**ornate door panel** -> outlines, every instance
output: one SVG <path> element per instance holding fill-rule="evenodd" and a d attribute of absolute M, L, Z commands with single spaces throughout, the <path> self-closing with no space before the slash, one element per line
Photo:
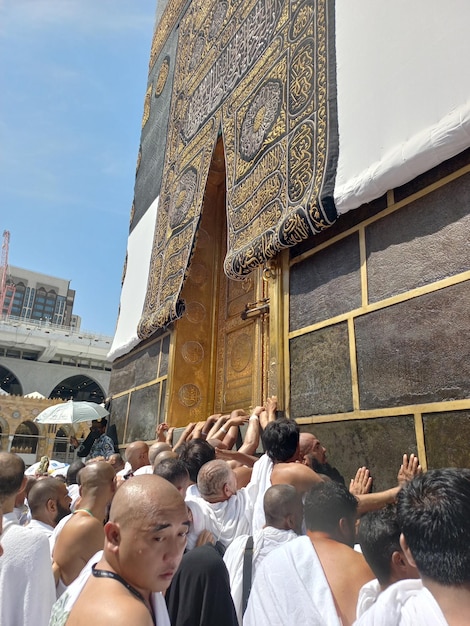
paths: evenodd
<path fill-rule="evenodd" d="M 264 396 L 266 365 L 266 340 L 269 324 L 267 311 L 261 312 L 264 282 L 260 280 L 261 272 L 256 270 L 242 281 L 232 281 L 224 275 L 220 277 L 217 344 L 215 410 L 224 413 L 237 408 L 250 408 L 261 402 Z M 246 314 L 246 310 L 254 312 Z"/>
<path fill-rule="evenodd" d="M 249 409 L 263 400 L 267 391 L 269 336 L 269 308 L 267 298 L 268 283 L 262 279 L 262 269 L 255 270 L 241 282 L 228 279 L 223 270 L 223 263 L 226 253 L 225 168 L 222 140 L 218 142 L 214 153 L 205 192 L 204 204 L 188 275 L 181 295 L 185 305 L 184 315 L 175 322 L 172 337 L 168 398 L 168 422 L 174 426 L 183 426 L 192 421 L 201 421 L 214 412 L 228 412 L 235 408 Z"/>

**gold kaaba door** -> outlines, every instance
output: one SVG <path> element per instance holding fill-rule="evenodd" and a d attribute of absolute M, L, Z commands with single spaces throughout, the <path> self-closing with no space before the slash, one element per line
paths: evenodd
<path fill-rule="evenodd" d="M 256 269 L 242 281 L 228 280 L 223 271 L 223 262 L 226 252 L 225 164 L 222 139 L 220 139 L 214 152 L 207 183 L 201 220 L 194 252 L 182 294 L 185 305 L 185 314 L 175 323 L 172 338 L 168 395 L 168 422 L 174 426 L 182 426 L 191 421 L 199 421 L 214 413 L 224 413 L 236 408 L 249 409 L 264 401 L 267 395 L 279 394 L 279 369 L 282 336 L 272 336 L 273 310 L 273 298 L 276 302 L 276 314 L 280 307 L 278 298 L 272 295 L 279 291 L 277 274 L 273 267 Z M 274 317 L 278 328 L 277 313 Z"/>

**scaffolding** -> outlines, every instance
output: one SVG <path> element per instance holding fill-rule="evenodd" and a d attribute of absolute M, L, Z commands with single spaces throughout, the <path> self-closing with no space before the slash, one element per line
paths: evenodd
<path fill-rule="evenodd" d="M 3 238 L 2 251 L 0 265 L 0 315 L 10 315 L 13 303 L 16 287 L 9 279 L 8 258 L 10 235 L 10 231 L 6 230 L 3 233 Z"/>

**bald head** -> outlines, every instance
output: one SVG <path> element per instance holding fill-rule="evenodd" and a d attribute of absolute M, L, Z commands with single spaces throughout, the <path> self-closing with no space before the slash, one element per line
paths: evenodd
<path fill-rule="evenodd" d="M 32 486 L 28 495 L 28 504 L 31 510 L 32 518 L 55 527 L 60 520 L 70 513 L 71 498 L 68 494 L 67 488 L 64 482 L 52 477 L 48 477 L 39 480 Z"/>
<path fill-rule="evenodd" d="M 168 481 L 152 474 L 135 476 L 132 480 L 125 481 L 117 491 L 112 503 L 109 516 L 110 521 L 118 524 L 122 527 L 139 527 L 148 522 L 161 516 L 166 511 L 176 509 L 187 510 L 183 498 L 177 489 Z"/>
<path fill-rule="evenodd" d="M 308 455 L 312 455 L 315 460 L 324 465 L 327 461 L 326 456 L 326 449 L 322 446 L 320 442 L 312 433 L 302 432 L 299 437 L 299 444 L 300 458 L 303 462 L 304 458 Z"/>
<path fill-rule="evenodd" d="M 174 574 L 178 568 L 185 548 L 189 524 L 187 507 L 182 496 L 174 486 L 166 480 L 153 474 L 135 476 L 120 487 L 111 506 L 109 521 L 105 524 L 104 560 L 130 584 L 140 590 L 164 592 L 168 587 Z"/>
<path fill-rule="evenodd" d="M 80 483 L 82 496 L 84 496 L 91 492 L 95 492 L 105 487 L 108 487 L 115 477 L 115 473 L 113 467 L 105 461 L 96 461 L 85 466 L 80 472 Z"/>
<path fill-rule="evenodd" d="M 9 498 L 15 495 L 21 490 L 25 469 L 25 465 L 22 459 L 16 454 L 5 452 L 0 452 L 0 506 L 6 498 Z"/>
<path fill-rule="evenodd" d="M 157 467 L 161 462 L 170 459 L 177 459 L 178 457 L 176 453 L 172 450 L 165 450 L 161 452 L 155 457 L 155 459 L 153 464 L 153 468 Z"/>
<path fill-rule="evenodd" d="M 162 452 L 167 451 L 171 451 L 172 449 L 168 443 L 164 442 L 156 442 L 150 446 L 148 455 L 149 457 L 149 464 L 154 465 L 155 458 Z"/>
<path fill-rule="evenodd" d="M 126 450 L 126 460 L 130 463 L 133 472 L 140 468 L 144 466 L 149 465 L 149 448 L 147 444 L 143 441 L 135 441 L 128 446 Z"/>
<path fill-rule="evenodd" d="M 59 492 L 63 490 L 63 487 L 59 481 L 52 477 L 47 477 L 34 483 L 27 498 L 29 507 L 30 507 L 33 517 L 44 507 L 49 499 L 57 500 L 59 496 Z"/>
<path fill-rule="evenodd" d="M 287 530 L 291 529 L 300 534 L 303 515 L 303 508 L 301 496 L 293 486 L 285 484 L 278 484 L 270 487 L 265 493 L 263 503 L 266 521 L 266 525 L 283 530 Z"/>

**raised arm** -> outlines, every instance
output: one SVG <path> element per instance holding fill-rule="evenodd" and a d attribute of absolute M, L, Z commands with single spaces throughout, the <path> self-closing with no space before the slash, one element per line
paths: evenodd
<path fill-rule="evenodd" d="M 173 450 L 175 450 L 179 447 L 187 440 L 194 429 L 197 423 L 191 422 L 186 426 L 178 441 L 173 448 Z"/>
<path fill-rule="evenodd" d="M 260 415 L 266 410 L 261 406 L 256 406 L 249 418 L 248 425 L 242 445 L 240 447 L 238 452 L 241 453 L 252 456 L 255 454 L 259 444 L 260 436 Z"/>
<path fill-rule="evenodd" d="M 208 438 L 210 433 L 213 429 L 218 420 L 222 415 L 220 414 L 215 414 L 208 417 L 201 432 L 201 437 L 206 439 Z"/>
<path fill-rule="evenodd" d="M 164 422 L 159 424 L 158 425 L 155 432 L 157 442 L 166 442 L 166 434 L 168 430 L 168 423 Z"/>
<path fill-rule="evenodd" d="M 216 425 L 217 427 L 222 421 L 222 424 L 217 431 L 214 433 L 212 429 L 207 438 L 222 440 L 227 447 L 227 449 L 231 449 L 236 441 L 238 434 L 238 426 L 246 422 L 250 418 L 243 409 L 236 409 L 228 416 L 221 416 Z M 229 431 L 233 428 L 232 432 Z"/>
<path fill-rule="evenodd" d="M 256 456 L 241 452 L 241 449 L 237 451 L 235 450 L 227 450 L 220 448 L 216 448 L 216 458 L 221 459 L 227 461 L 233 461 L 234 463 L 233 467 L 235 467 L 235 464 L 239 466 L 244 465 L 248 467 L 253 467 L 254 463 L 258 460 L 258 457 Z"/>
<path fill-rule="evenodd" d="M 223 439 L 224 435 L 226 434 L 225 431 L 221 433 L 220 432 L 221 429 L 226 423 L 231 416 L 228 414 L 219 416 L 207 435 L 207 439 Z M 220 438 L 218 435 L 220 434 Z"/>
<path fill-rule="evenodd" d="M 412 453 L 408 459 L 408 454 L 403 454 L 403 462 L 399 469 L 397 478 L 398 484 L 397 486 L 387 490 L 375 493 L 368 493 L 356 496 L 358 500 L 358 516 L 370 511 L 377 510 L 395 502 L 398 493 L 403 484 L 422 472 L 422 468 L 419 464 L 418 458 Z"/>
<path fill-rule="evenodd" d="M 245 414 L 239 414 L 235 415 L 231 414 L 231 416 L 224 427 L 228 431 L 223 438 L 223 442 L 228 450 L 232 449 L 236 442 L 238 437 L 239 427 L 245 423 L 249 421 L 249 415 Z"/>
<path fill-rule="evenodd" d="M 265 406 L 266 412 L 260 415 L 260 425 L 263 430 L 266 426 L 268 422 L 277 420 L 276 419 L 277 403 L 277 396 L 269 396 L 265 402 Z"/>

